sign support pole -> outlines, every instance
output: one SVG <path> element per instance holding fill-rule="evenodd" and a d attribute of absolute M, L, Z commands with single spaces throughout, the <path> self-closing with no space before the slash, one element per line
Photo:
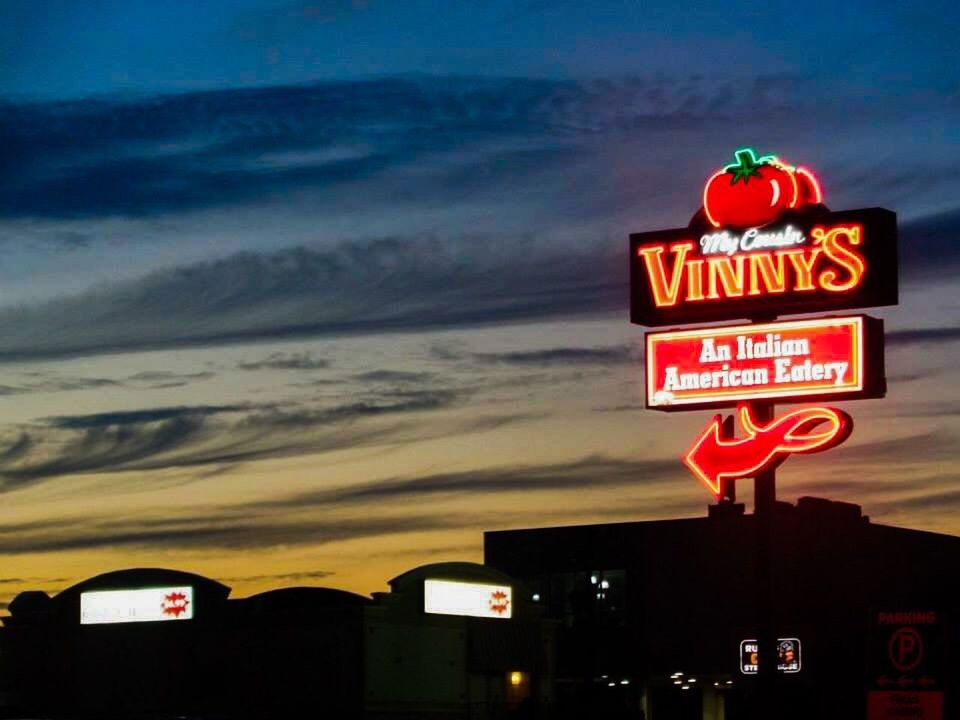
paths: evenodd
<path fill-rule="evenodd" d="M 776 472 L 775 467 L 758 473 L 754 479 L 754 516 L 756 527 L 757 567 L 757 629 L 758 649 L 757 700 L 755 711 L 756 720 L 767 720 L 777 715 L 776 692 L 778 658 L 776 653 L 777 633 L 774 611 L 774 540 L 776 501 Z M 774 406 L 773 402 L 755 401 L 750 404 L 757 424 L 766 425 L 774 420 Z M 754 323 L 771 322 L 777 320 L 775 316 L 752 318 Z"/>
<path fill-rule="evenodd" d="M 757 564 L 756 568 L 758 661 L 756 718 L 765 720 L 776 716 L 776 688 L 778 659 L 775 651 L 777 636 L 774 614 L 773 574 L 774 570 L 774 538 L 776 495 L 776 472 L 774 468 L 758 473 L 754 480 L 754 517 L 756 525 Z M 774 414 L 773 403 L 757 402 L 752 404 L 754 417 L 758 423 L 766 424 L 772 421 Z"/>

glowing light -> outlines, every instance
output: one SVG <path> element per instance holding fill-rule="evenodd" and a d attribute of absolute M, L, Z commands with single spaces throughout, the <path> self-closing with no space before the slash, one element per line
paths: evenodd
<path fill-rule="evenodd" d="M 84 592 L 80 596 L 80 621 L 81 625 L 188 620 L 194 618 L 194 607 L 193 588 L 189 586 L 169 587 Z"/>
<path fill-rule="evenodd" d="M 713 227 L 717 228 L 721 227 L 721 223 L 711 214 L 707 200 L 707 191 L 713 181 L 720 176 L 726 173 L 726 170 L 719 170 L 712 175 L 705 184 L 703 192 L 703 207 L 705 215 L 708 221 Z"/>
<path fill-rule="evenodd" d="M 812 243 L 807 246 L 710 256 L 703 260 L 695 259 L 693 253 L 696 246 L 690 241 L 648 244 L 637 249 L 637 255 L 642 262 L 652 299 L 656 307 L 667 308 L 683 303 L 694 303 L 795 292 L 822 292 L 844 294 L 857 288 L 865 278 L 866 264 L 862 256 L 851 247 L 862 243 L 862 225 L 856 224 L 826 228 L 818 225 L 811 230 Z M 672 258 L 672 266 L 667 270 L 667 257 Z"/>
<path fill-rule="evenodd" d="M 424 611 L 429 614 L 457 615 L 487 618 L 508 619 L 512 617 L 512 590 L 510 586 L 442 580 L 424 580 Z"/>
<path fill-rule="evenodd" d="M 752 416 L 751 406 L 744 404 L 737 407 L 740 421 L 747 437 L 737 440 L 722 439 L 720 434 L 721 418 L 717 415 L 683 457 L 683 462 L 714 495 L 720 497 L 721 480 L 752 477 L 779 464 L 791 454 L 824 451 L 841 443 L 851 434 L 853 422 L 849 415 L 839 410 L 823 407 L 799 409 L 763 425 L 758 425 Z M 812 428 L 825 424 L 825 429 L 816 431 Z"/>
<path fill-rule="evenodd" d="M 801 659 L 801 643 L 797 637 L 791 638 L 778 638 L 777 643 L 778 662 L 777 669 L 779 673 L 791 674 L 800 672 L 802 668 Z M 742 674 L 751 675 L 758 673 L 758 642 L 755 638 L 741 641 L 740 648 L 740 669 Z M 733 684 L 731 679 L 724 683 L 728 686 Z"/>
<path fill-rule="evenodd" d="M 520 686 L 523 682 L 524 677 L 522 672 L 518 671 L 512 671 L 510 674 L 510 684 L 515 687 Z"/>
<path fill-rule="evenodd" d="M 882 322 L 862 316 L 840 317 L 647 333 L 645 359 L 646 401 L 649 408 L 669 409 L 757 399 L 883 395 L 884 385 L 877 377 L 870 378 L 866 365 L 867 328 L 871 339 L 882 335 Z"/>
<path fill-rule="evenodd" d="M 804 167 L 797 167 L 795 171 L 797 175 L 803 176 L 808 182 L 808 186 L 810 190 L 811 194 L 809 201 L 815 204 L 819 204 L 823 202 L 823 194 L 821 186 L 818 179 L 811 171 Z"/>
<path fill-rule="evenodd" d="M 768 155 L 758 157 L 753 149 L 746 147 L 734 151 L 735 162 L 727 165 L 721 170 L 711 175 L 705 184 L 703 194 L 703 209 L 708 222 L 716 228 L 726 225 L 743 226 L 764 225 L 774 220 L 786 209 L 796 208 L 801 200 L 800 188 L 794 168 L 780 161 L 776 156 Z"/>

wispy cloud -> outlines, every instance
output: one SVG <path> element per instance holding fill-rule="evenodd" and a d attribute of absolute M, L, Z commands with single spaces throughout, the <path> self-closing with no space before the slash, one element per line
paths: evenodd
<path fill-rule="evenodd" d="M 291 582 L 312 582 L 328 578 L 336 573 L 326 570 L 314 570 L 312 571 L 307 571 L 284 573 L 264 574 L 235 576 L 222 578 L 223 582 L 229 583 L 238 582 L 246 583 L 267 581 L 284 583 Z"/>
<path fill-rule="evenodd" d="M 571 137 L 598 133 L 689 129 L 763 111 L 765 120 L 789 118 L 784 98 L 793 81 L 771 77 L 766 84 L 716 84 L 710 79 L 677 83 L 668 78 L 625 78 L 589 83 L 514 78 L 510 79 L 406 77 L 375 80 L 192 93 L 126 101 L 97 100 L 0 105 L 0 133 L 8 139 L 1 169 L 9 182 L 0 200 L 0 217 L 87 217 L 151 215 L 241 202 L 295 189 L 356 183 L 437 154 L 472 147 L 486 150 L 488 178 L 459 165 L 438 187 L 475 191 L 477 180 L 486 184 L 553 162 L 563 164 L 579 152 Z M 536 139 L 538 145 L 505 147 L 489 141 Z M 770 84 L 786 86 L 786 94 L 768 92 Z"/>
<path fill-rule="evenodd" d="M 489 238 L 464 248 L 432 238 L 412 239 L 388 238 L 344 245 L 330 250 L 300 248 L 264 253 L 243 253 L 213 262 L 151 274 L 140 280 L 29 308 L 18 308 L 0 313 L 0 361 L 303 336 L 392 331 L 436 326 L 469 325 L 601 312 L 626 305 L 626 274 L 621 248 L 582 251 L 545 248 L 530 238 Z M 310 357 L 278 357 L 252 363 L 256 366 L 321 366 L 324 360 Z"/>
<path fill-rule="evenodd" d="M 277 370 L 307 370 L 326 369 L 331 364 L 328 360 L 316 357 L 311 352 L 291 353 L 277 352 L 259 361 L 250 361 L 238 363 L 237 368 L 243 370 L 260 370 L 264 369 Z"/>
<path fill-rule="evenodd" d="M 560 347 L 541 350 L 494 353 L 474 353 L 470 356 L 482 362 L 498 364 L 525 366 L 563 365 L 623 364 L 632 360 L 634 356 L 629 345 L 607 347 Z"/>
<path fill-rule="evenodd" d="M 490 414 L 433 424 L 418 416 L 454 407 L 472 392 L 468 389 L 393 389 L 385 389 L 362 400 L 329 405 L 280 406 L 272 403 L 158 408 L 54 417 L 20 430 L 0 453 L 0 490 L 9 491 L 55 477 L 92 473 L 110 473 L 210 466 L 217 475 L 222 467 L 266 458 L 313 454 L 466 433 L 483 432 L 534 417 L 525 413 Z"/>
<path fill-rule="evenodd" d="M 888 345 L 905 345 L 938 344 L 952 343 L 960 340 L 960 326 L 936 327 L 893 331 L 885 333 L 885 340 Z"/>
<path fill-rule="evenodd" d="M 88 429 L 115 426 L 128 426 L 188 418 L 202 418 L 227 413 L 247 412 L 255 408 L 250 405 L 214 405 L 210 406 L 193 406 L 163 407 L 132 411 L 120 411 L 82 415 L 58 416 L 47 419 L 47 424 L 53 427 L 71 429 Z"/>
<path fill-rule="evenodd" d="M 345 486 L 276 496 L 272 499 L 197 507 L 192 515 L 144 514 L 136 518 L 100 517 L 64 518 L 0 525 L 0 554 L 53 553 L 109 548 L 142 548 L 201 551 L 238 550 L 337 543 L 348 540 L 474 528 L 478 530 L 602 519 L 619 520 L 687 513 L 691 508 L 690 498 L 676 491 L 678 482 L 694 484 L 676 458 L 617 458 L 595 455 L 567 463 L 518 465 L 512 464 L 473 470 L 406 477 L 392 477 Z M 858 492 L 867 508 L 881 511 L 906 497 L 905 508 L 924 510 L 935 506 L 954 507 L 960 502 L 960 495 L 949 488 L 948 475 L 917 476 L 906 492 L 898 475 L 894 488 L 882 472 L 865 493 L 860 475 L 864 466 L 885 467 L 896 475 L 896 459 L 904 457 L 904 448 L 939 449 L 940 456 L 949 457 L 944 432 L 933 431 L 912 436 L 887 438 L 838 451 L 833 476 L 825 481 L 792 486 L 796 492 Z M 594 493 L 594 500 L 569 507 L 517 506 L 508 512 L 481 503 L 484 497 L 582 491 L 588 489 L 616 490 L 620 499 L 613 504 Z M 471 498 L 478 509 L 468 514 L 448 511 L 392 513 L 398 507 L 430 508 L 429 501 Z M 319 580 L 328 576 L 325 570 L 239 576 L 231 580 L 246 582 Z M 438 551 L 443 554 L 475 547 L 458 545 Z"/>
<path fill-rule="evenodd" d="M 375 504 L 385 501 L 442 494 L 473 495 L 497 494 L 508 492 L 550 491 L 644 484 L 649 486 L 681 476 L 685 471 L 675 458 L 630 460 L 593 456 L 575 462 L 550 465 L 508 466 L 452 473 L 432 474 L 409 479 L 387 479 L 340 489 L 301 494 L 266 503 L 271 506 L 305 507 L 311 505 L 325 506 Z"/>
<path fill-rule="evenodd" d="M 800 119 L 811 100 L 800 79 L 779 75 L 735 82 L 729 78 L 629 77 L 578 82 L 515 78 L 413 77 L 193 93 L 149 98 L 0 105 L 0 133 L 10 150 L 0 161 L 8 185 L 0 195 L 0 219 L 21 232 L 71 236 L 73 245 L 99 242 L 96 223 L 119 216 L 180 224 L 198 209 L 229 219 L 233 206 L 282 207 L 283 216 L 309 217 L 314 233 L 298 232 L 284 249 L 283 233 L 251 238 L 248 251 L 119 280 L 90 291 L 0 313 L 0 361 L 277 338 L 457 326 L 626 310 L 625 236 L 628 231 L 683 222 L 695 209 L 705 167 L 727 158 L 731 136 L 757 135 L 799 161 L 816 164 L 822 134 L 863 139 L 862 98 L 843 96 L 817 106 L 817 131 Z M 955 198 L 954 161 L 934 150 L 883 164 L 922 180 L 906 183 L 858 156 L 824 159 L 823 176 L 844 189 L 839 202 L 914 202 L 928 208 L 934 182 L 942 198 Z M 960 216 L 955 210 L 902 225 L 906 276 L 951 276 L 960 264 L 955 242 Z M 322 369 L 325 358 L 276 358 L 242 364 L 249 369 Z M 441 209 L 459 218 L 436 226 L 432 220 Z M 345 214 L 349 225 L 316 223 Z M 209 233 L 210 226 L 190 225 L 196 233 Z M 954 112 L 938 105 L 929 112 Z"/>

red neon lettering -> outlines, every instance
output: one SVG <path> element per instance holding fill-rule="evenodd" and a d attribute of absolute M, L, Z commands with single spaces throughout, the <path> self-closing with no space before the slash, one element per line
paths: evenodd
<path fill-rule="evenodd" d="M 796 281 L 795 279 L 794 289 L 799 292 L 815 291 L 816 288 L 813 283 L 813 267 L 820 253 L 820 249 L 816 248 L 811 252 L 804 250 L 789 250 L 784 253 L 788 257 L 795 272 Z"/>
<path fill-rule="evenodd" d="M 684 266 L 687 254 L 695 247 L 691 241 L 673 245 L 669 250 L 675 257 L 670 279 L 667 280 L 663 254 L 666 246 L 662 245 L 647 247 L 639 249 L 638 253 L 643 260 L 657 306 L 673 306 L 679 301 L 679 293 L 684 274 Z"/>
<path fill-rule="evenodd" d="M 865 265 L 861 257 L 838 241 L 839 236 L 844 236 L 851 245 L 859 245 L 861 241 L 861 226 L 856 226 L 834 228 L 827 232 L 822 228 L 814 228 L 812 232 L 813 241 L 821 244 L 824 255 L 846 271 L 850 277 L 844 282 L 837 282 L 839 273 L 833 268 L 828 269 L 821 273 L 819 280 L 821 287 L 832 292 L 846 292 L 854 288 L 859 284 L 865 269 Z"/>
<path fill-rule="evenodd" d="M 862 228 L 859 224 L 828 228 L 816 227 L 811 230 L 813 244 L 809 247 L 761 251 L 701 258 L 691 257 L 695 245 L 690 241 L 641 247 L 636 252 L 642 260 L 654 304 L 658 307 L 672 307 L 681 302 L 700 302 L 745 297 L 760 297 L 791 292 L 803 293 L 820 291 L 834 293 L 849 293 L 861 284 L 866 272 L 866 264 L 861 254 L 853 248 L 862 244 Z M 672 264 L 668 270 L 666 257 L 672 255 Z"/>
<path fill-rule="evenodd" d="M 741 297 L 744 293 L 744 266 L 745 256 L 739 255 L 731 258 L 725 257 L 711 257 L 707 259 L 708 279 L 708 298 L 713 299 L 724 297 Z M 723 289 L 722 294 L 720 290 L 721 285 Z"/>
<path fill-rule="evenodd" d="M 687 274 L 687 284 L 686 301 L 691 302 L 704 300 L 703 283 L 703 270 L 704 260 L 690 260 L 686 262 Z"/>
<path fill-rule="evenodd" d="M 783 254 L 772 255 L 765 253 L 760 253 L 750 264 L 750 284 L 748 294 L 753 296 L 783 293 L 787 291 L 785 266 Z"/>

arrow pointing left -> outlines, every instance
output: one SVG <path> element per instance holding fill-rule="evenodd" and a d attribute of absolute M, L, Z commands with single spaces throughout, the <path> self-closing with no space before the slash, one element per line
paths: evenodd
<path fill-rule="evenodd" d="M 833 408 L 819 407 L 796 410 L 764 425 L 757 425 L 750 404 L 741 404 L 738 408 L 738 415 L 745 434 L 743 438 L 735 439 L 722 432 L 722 416 L 715 416 L 684 457 L 683 462 L 718 498 L 721 492 L 722 480 L 752 477 L 764 470 L 774 468 L 793 453 L 811 453 L 828 449 L 842 443 L 852 431 L 852 420 L 847 413 Z"/>

